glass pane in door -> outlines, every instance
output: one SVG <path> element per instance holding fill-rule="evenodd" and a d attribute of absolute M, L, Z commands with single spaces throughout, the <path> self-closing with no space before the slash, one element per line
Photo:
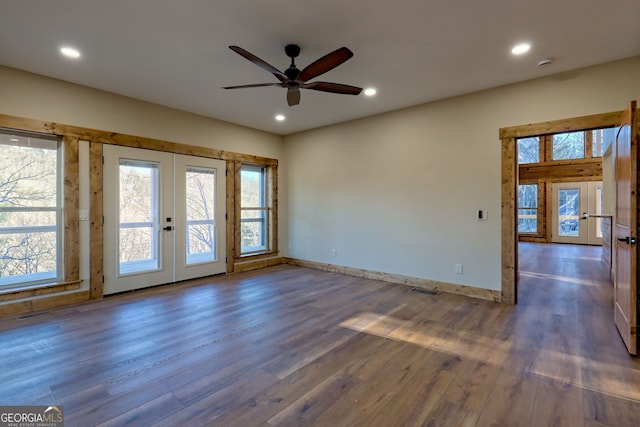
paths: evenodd
<path fill-rule="evenodd" d="M 159 169 L 158 163 L 121 159 L 119 167 L 119 234 L 118 239 L 119 249 L 119 274 L 128 274 L 156 270 L 160 268 L 159 243 Z"/>
<path fill-rule="evenodd" d="M 604 194 L 601 182 L 595 189 L 595 215 L 602 215 L 603 213 Z M 603 232 L 602 228 L 603 218 L 594 218 L 596 221 L 596 238 L 603 238 Z"/>
<path fill-rule="evenodd" d="M 215 245 L 216 239 L 215 208 L 215 194 L 216 182 L 215 169 L 211 168 L 188 166 L 186 170 L 186 256 L 185 263 L 188 265 L 216 261 Z"/>
<path fill-rule="evenodd" d="M 580 188 L 568 188 L 566 189 L 559 189 L 558 198 L 558 236 L 580 236 Z"/>

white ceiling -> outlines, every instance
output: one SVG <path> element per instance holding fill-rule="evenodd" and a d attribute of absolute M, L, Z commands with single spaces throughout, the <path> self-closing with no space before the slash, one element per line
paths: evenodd
<path fill-rule="evenodd" d="M 628 57 L 640 55 L 640 0 L 301 0 L 296 2 L 289 0 L 3 0 L 0 9 L 0 64 L 279 134 L 287 134 L 520 81 Z M 378 89 L 376 97 L 338 95 L 303 89 L 299 106 L 287 107 L 284 88 L 266 87 L 226 91 L 222 86 L 278 81 L 275 77 L 228 49 L 228 45 L 238 45 L 283 71 L 290 63 L 283 50 L 287 43 L 298 43 L 303 49 L 296 63 L 300 69 L 337 47 L 348 46 L 355 54 L 353 58 L 318 79 Z M 521 58 L 510 55 L 510 48 L 519 41 L 531 41 L 532 50 Z M 64 45 L 74 46 L 82 52 L 81 59 L 67 60 L 57 51 Z M 543 58 L 553 58 L 553 65 L 539 69 L 536 64 Z M 276 122 L 273 117 L 279 113 L 287 115 L 285 122 Z"/>

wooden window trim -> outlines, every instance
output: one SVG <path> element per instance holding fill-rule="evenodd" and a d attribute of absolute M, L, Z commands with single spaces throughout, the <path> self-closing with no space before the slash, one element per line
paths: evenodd
<path fill-rule="evenodd" d="M 64 190 L 65 204 L 64 211 L 65 225 L 64 238 L 65 256 L 64 273 L 65 281 L 59 288 L 57 284 L 49 285 L 53 292 L 59 292 L 73 280 L 67 280 L 79 277 L 79 229 L 78 225 L 79 213 L 79 170 L 78 141 L 89 141 L 90 183 L 90 283 L 88 292 L 68 297 L 54 297 L 51 301 L 52 306 L 75 302 L 89 298 L 94 299 L 103 297 L 103 251 L 102 152 L 103 144 L 109 144 L 224 160 L 227 162 L 227 272 L 231 273 L 235 262 L 270 257 L 278 255 L 277 159 L 178 143 L 70 125 L 0 114 L 0 127 L 11 129 L 55 135 L 63 138 L 64 150 Z M 269 178 L 272 189 L 269 196 L 271 204 L 270 221 L 271 248 L 269 252 L 241 257 L 237 257 L 239 240 L 235 239 L 237 226 L 236 206 L 240 199 L 235 196 L 239 183 L 234 174 L 235 166 L 243 162 L 252 163 L 267 166 L 270 173 Z M 24 302 L 13 308 L 8 307 L 0 314 L 28 311 Z"/>
<path fill-rule="evenodd" d="M 233 166 L 234 196 L 234 203 L 233 208 L 234 214 L 233 253 L 234 257 L 232 258 L 234 262 L 244 262 L 252 260 L 257 260 L 276 256 L 279 252 L 278 245 L 278 213 L 277 163 L 269 165 L 256 162 L 235 161 Z M 267 250 L 255 253 L 246 254 L 242 254 L 241 247 L 241 170 L 243 164 L 251 164 L 259 166 L 264 166 L 266 169 L 268 217 L 268 246 Z"/>
<path fill-rule="evenodd" d="M 63 156 L 64 160 L 63 171 L 63 195 L 64 199 L 63 216 L 64 225 L 63 228 L 63 282 L 79 282 L 80 249 L 79 246 L 79 149 L 78 138 L 70 136 L 64 136 L 62 142 Z"/>
<path fill-rule="evenodd" d="M 0 302 L 10 301 L 20 299 L 55 293 L 79 289 L 81 281 L 77 280 L 75 281 L 45 284 L 29 285 L 0 291 Z"/>
<path fill-rule="evenodd" d="M 43 283 L 21 286 L 0 290 L 0 301 L 15 299 L 71 289 L 77 289 L 80 282 L 79 275 L 79 193 L 79 154 L 78 139 L 71 136 L 63 136 L 59 142 L 59 149 L 62 154 L 59 158 L 62 163 L 60 170 L 62 175 L 59 179 L 63 182 L 60 188 L 62 192 L 62 225 L 57 231 L 62 234 L 62 242 L 61 253 L 56 255 L 62 257 L 61 267 L 62 271 L 59 276 L 60 282 Z M 43 133 L 30 129 L 23 129 L 9 128 L 0 120 L 0 127 L 19 131 Z"/>

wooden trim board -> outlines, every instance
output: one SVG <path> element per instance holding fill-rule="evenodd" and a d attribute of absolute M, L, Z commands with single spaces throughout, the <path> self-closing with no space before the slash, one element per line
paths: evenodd
<path fill-rule="evenodd" d="M 81 281 L 77 280 L 77 281 L 58 283 L 47 285 L 41 285 L 29 286 L 22 288 L 17 288 L 5 290 L 0 293 L 0 302 L 9 301 L 43 295 L 47 294 L 63 292 L 66 291 L 79 289 Z"/>
<path fill-rule="evenodd" d="M 76 304 L 82 302 L 88 301 L 90 296 L 88 291 L 79 291 L 70 293 L 57 295 L 53 296 L 33 298 L 4 304 L 0 304 L 0 317 L 9 316 L 48 310 L 68 305 Z"/>
<path fill-rule="evenodd" d="M 272 266 L 284 264 L 285 262 L 283 257 L 277 257 L 275 258 L 270 258 L 255 260 L 244 262 L 236 262 L 234 265 L 234 273 L 249 271 L 260 269 Z"/>
<path fill-rule="evenodd" d="M 278 160 L 270 158 L 203 147 L 162 140 L 81 127 L 13 116 L 0 113 L 0 127 L 71 137 L 83 140 L 139 148 L 203 157 L 256 163 L 270 166 L 277 165 Z"/>
<path fill-rule="evenodd" d="M 352 276 L 398 284 L 401 284 L 437 292 L 443 292 L 499 302 L 501 301 L 501 292 L 499 291 L 426 279 L 356 268 L 335 265 L 285 257 L 283 259 L 286 264 L 303 267 Z"/>

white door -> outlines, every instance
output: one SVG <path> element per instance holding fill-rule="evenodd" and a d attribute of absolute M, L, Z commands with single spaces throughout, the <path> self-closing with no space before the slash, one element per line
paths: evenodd
<path fill-rule="evenodd" d="M 104 208 L 104 295 L 225 272 L 225 196 L 224 161 L 178 155 L 150 150 L 104 145 L 104 186 L 103 194 Z"/>
<path fill-rule="evenodd" d="M 591 215 L 602 215 L 602 182 L 552 183 L 552 242 L 562 243 L 602 245 L 602 236 L 601 219 L 596 217 L 583 218 L 584 213 Z"/>

